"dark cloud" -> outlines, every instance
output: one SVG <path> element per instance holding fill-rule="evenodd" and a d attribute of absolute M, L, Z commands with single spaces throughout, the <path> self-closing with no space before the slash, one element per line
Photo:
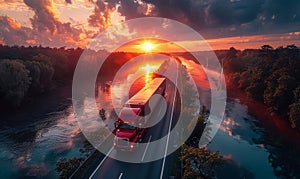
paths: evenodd
<path fill-rule="evenodd" d="M 34 14 L 33 18 L 30 19 L 33 27 L 35 29 L 37 29 L 42 32 L 48 31 L 52 33 L 64 33 L 65 31 L 69 32 L 72 28 L 71 28 L 69 23 L 61 23 L 56 12 L 51 0 L 24 0 L 25 4 L 33 10 L 35 14 Z"/>
<path fill-rule="evenodd" d="M 53 5 L 52 0 L 24 0 L 25 4 L 29 7 L 34 11 L 34 16 L 30 19 L 32 24 L 33 31 L 37 31 L 41 33 L 49 34 L 60 36 L 60 35 L 64 36 L 64 39 L 68 38 L 72 39 L 77 40 L 79 39 L 81 34 L 86 30 L 82 29 L 78 29 L 71 26 L 71 23 L 67 22 L 68 23 L 63 23 L 59 20 L 57 12 L 56 13 L 55 8 Z M 69 40 L 67 41 L 71 41 L 73 40 Z"/>
<path fill-rule="evenodd" d="M 118 12 L 119 12 L 128 19 L 129 19 L 140 17 L 144 17 L 147 10 L 147 5 L 145 4 L 140 4 L 136 1 L 121 0 L 120 3 L 120 7 L 119 5 Z"/>
<path fill-rule="evenodd" d="M 274 23 L 283 24 L 289 23 L 298 22 L 300 21 L 300 1 L 298 0 L 291 0 L 287 1 L 281 0 L 270 0 L 266 3 L 265 3 L 262 10 L 263 10 L 263 14 L 265 17 L 267 21 L 270 20 Z"/>
<path fill-rule="evenodd" d="M 209 16 L 215 26 L 230 25 L 234 25 L 246 23 L 250 22 L 256 19 L 261 10 L 261 7 L 263 4 L 262 0 L 240 1 L 235 2 L 231 2 L 227 0 L 220 0 L 218 1 L 214 0 L 209 6 L 208 12 L 210 16 Z"/>
<path fill-rule="evenodd" d="M 128 20 L 139 17 L 153 16 L 169 18 L 177 20 L 190 26 L 198 31 L 206 38 L 212 38 L 236 36 L 263 34 L 285 33 L 299 31 L 300 27 L 300 0 L 291 0 L 287 1 L 283 0 L 84 0 L 94 5 L 93 13 L 87 19 L 90 26 L 97 27 L 100 31 L 110 26 L 111 24 L 112 13 L 116 10 Z M 0 42 L 4 40 L 6 44 L 29 44 L 33 42 L 40 43 L 40 42 L 52 44 L 56 41 L 59 44 L 78 44 L 84 38 L 92 37 L 92 33 L 76 26 L 76 28 L 69 23 L 65 23 L 61 22 L 53 4 L 52 0 L 24 0 L 24 3 L 34 12 L 34 16 L 30 20 L 32 24 L 32 28 L 21 27 L 19 23 L 13 19 L 6 16 L 0 18 Z M 6 2 L 16 2 L 21 0 L 3 0 Z M 64 0 L 67 4 L 71 4 L 73 0 Z"/>
<path fill-rule="evenodd" d="M 186 24 L 201 32 L 209 37 L 219 37 L 241 35 L 247 35 L 265 33 L 276 33 L 300 30 L 300 0 L 294 0 L 287 1 L 283 0 L 141 0 L 142 4 L 153 4 L 154 8 L 147 16 L 156 16 L 174 19 Z M 138 7 L 141 6 L 141 3 L 134 0 L 121 0 L 119 12 L 128 19 L 145 16 L 146 15 L 138 11 Z"/>

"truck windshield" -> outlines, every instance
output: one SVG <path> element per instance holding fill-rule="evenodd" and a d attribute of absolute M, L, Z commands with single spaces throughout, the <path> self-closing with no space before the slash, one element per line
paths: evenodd
<path fill-rule="evenodd" d="M 137 128 L 133 126 L 125 123 L 121 123 L 123 124 L 120 124 L 119 129 L 125 129 L 130 130 L 134 130 Z"/>

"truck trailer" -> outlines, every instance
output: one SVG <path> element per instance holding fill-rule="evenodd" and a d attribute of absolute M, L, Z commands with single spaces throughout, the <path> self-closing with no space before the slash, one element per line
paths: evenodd
<path fill-rule="evenodd" d="M 155 78 L 127 101 L 122 109 L 119 114 L 118 119 L 115 123 L 115 128 L 114 132 L 115 136 L 114 143 L 114 148 L 118 150 L 129 151 L 133 151 L 138 145 L 142 140 L 146 132 L 146 125 L 148 120 L 151 120 L 150 111 L 149 101 L 153 95 L 158 94 L 164 96 L 166 87 L 166 78 Z M 152 103 L 156 106 L 160 102 L 157 100 Z"/>

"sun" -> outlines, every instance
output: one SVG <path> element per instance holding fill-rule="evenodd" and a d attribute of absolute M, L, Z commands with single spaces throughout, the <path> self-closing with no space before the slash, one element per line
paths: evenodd
<path fill-rule="evenodd" d="M 146 41 L 141 44 L 141 49 L 146 52 L 150 52 L 155 48 L 155 44 L 154 44 L 150 41 Z"/>

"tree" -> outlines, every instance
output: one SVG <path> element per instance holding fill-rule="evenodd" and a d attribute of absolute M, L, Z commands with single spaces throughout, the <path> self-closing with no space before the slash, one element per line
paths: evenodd
<path fill-rule="evenodd" d="M 269 45 L 264 45 L 260 47 L 262 48 L 261 49 L 266 51 L 270 51 L 273 50 L 273 47 Z"/>
<path fill-rule="evenodd" d="M 295 45 L 293 44 L 292 44 L 291 45 L 287 45 L 286 48 L 290 50 L 294 50 L 299 48 Z"/>
<path fill-rule="evenodd" d="M 235 58 L 238 56 L 236 56 L 238 51 L 233 47 L 230 47 L 228 54 L 228 57 L 226 58 Z"/>
<path fill-rule="evenodd" d="M 262 51 L 261 49 L 260 53 L 260 57 L 261 56 L 269 60 L 273 59 L 272 58 L 272 57 L 274 50 L 272 46 L 268 45 L 265 45 L 261 46 Z"/>
<path fill-rule="evenodd" d="M 49 57 L 45 55 L 41 54 L 38 54 L 32 58 L 32 61 L 37 62 L 38 62 L 37 65 L 39 66 L 40 70 L 40 88 L 41 92 L 47 91 L 48 90 L 52 83 L 52 79 L 54 74 L 54 69 Z"/>
<path fill-rule="evenodd" d="M 29 76 L 29 72 L 22 63 L 21 63 L 16 60 L 2 60 L 0 63 L 0 99 L 4 101 L 8 106 L 15 108 L 19 107 L 27 93 L 29 87 L 31 83 L 31 79 Z"/>
<path fill-rule="evenodd" d="M 40 93 L 41 91 L 41 87 L 40 89 L 41 83 L 40 85 L 41 79 L 40 81 L 41 75 L 41 71 L 39 62 L 35 61 L 21 61 L 20 59 L 20 62 L 24 64 L 29 71 L 30 72 L 29 75 L 31 79 L 31 84 L 29 89 L 29 93 Z"/>
<path fill-rule="evenodd" d="M 183 162 L 183 170 L 184 168 L 183 178 L 189 178 L 187 179 L 194 178 L 200 179 L 205 178 L 212 178 L 216 176 L 215 173 L 215 168 L 222 165 L 223 164 L 223 160 L 222 156 L 220 156 L 218 151 L 214 152 L 210 152 L 207 148 L 198 148 L 190 147 L 186 145 L 182 145 L 182 155 L 180 158 Z"/>
<path fill-rule="evenodd" d="M 294 97 L 293 101 L 296 102 L 300 100 L 300 85 L 296 88 L 295 88 L 294 92 L 293 90 Z"/>
<path fill-rule="evenodd" d="M 56 165 L 56 171 L 60 172 L 59 178 L 63 179 L 68 178 L 72 175 L 72 174 L 80 165 L 83 160 L 82 158 L 74 158 L 76 157 L 68 159 L 64 158 L 59 159 Z"/>
<path fill-rule="evenodd" d="M 289 75 L 284 69 L 280 69 L 273 73 L 268 80 L 270 80 L 266 83 L 267 87 L 264 93 L 264 103 L 268 105 L 270 107 L 271 111 L 277 112 L 279 114 L 286 116 L 286 115 L 288 111 L 288 106 L 292 103 L 293 99 L 293 90 L 295 87 L 295 78 Z"/>
<path fill-rule="evenodd" d="M 300 100 L 298 100 L 298 101 L 294 103 L 291 105 L 290 106 L 289 116 L 289 120 L 292 124 L 292 127 L 295 128 L 300 128 Z"/>
<path fill-rule="evenodd" d="M 196 125 L 192 133 L 189 138 L 186 142 L 186 144 L 190 146 L 195 147 L 197 148 L 199 144 L 200 139 L 203 133 L 205 126 L 206 128 L 206 123 L 208 119 L 210 112 L 205 106 L 201 106 L 201 108 L 198 116 L 193 119 L 197 120 Z"/>
<path fill-rule="evenodd" d="M 99 115 L 104 122 L 106 119 L 106 112 L 103 108 L 99 111 Z"/>
<path fill-rule="evenodd" d="M 300 128 L 300 86 L 299 86 L 293 91 L 294 97 L 293 99 L 294 103 L 292 103 L 289 107 L 290 111 L 289 109 L 289 120 L 291 123 L 293 128 Z"/>
<path fill-rule="evenodd" d="M 84 144 L 83 148 L 80 148 L 79 151 L 80 153 L 85 154 L 86 158 L 87 157 L 91 154 L 92 150 L 93 152 L 95 148 L 93 146 L 88 140 L 84 140 Z"/>

